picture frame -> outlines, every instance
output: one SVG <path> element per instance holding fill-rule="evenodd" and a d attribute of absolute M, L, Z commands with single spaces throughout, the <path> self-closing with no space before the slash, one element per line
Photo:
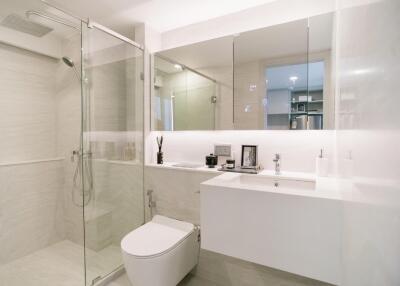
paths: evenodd
<path fill-rule="evenodd" d="M 256 145 L 242 145 L 241 162 L 241 168 L 246 169 L 257 169 L 258 165 L 258 146 Z"/>

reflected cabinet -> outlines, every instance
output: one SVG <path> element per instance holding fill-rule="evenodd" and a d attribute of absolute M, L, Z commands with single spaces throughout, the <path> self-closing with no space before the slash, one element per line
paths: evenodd
<path fill-rule="evenodd" d="M 334 98 L 332 82 L 332 45 L 334 41 L 334 14 L 331 13 L 250 31 L 234 35 L 162 51 L 152 55 L 153 84 L 151 102 L 151 114 L 152 130 L 165 131 L 198 130 L 316 130 L 334 129 Z"/>

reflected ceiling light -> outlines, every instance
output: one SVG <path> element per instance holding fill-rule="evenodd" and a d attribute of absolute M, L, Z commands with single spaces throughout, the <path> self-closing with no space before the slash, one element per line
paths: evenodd
<path fill-rule="evenodd" d="M 249 90 L 250 92 L 254 92 L 257 88 L 257 85 L 255 84 L 250 84 L 249 86 Z"/>
<path fill-rule="evenodd" d="M 373 71 L 373 69 L 369 69 L 367 68 L 365 69 L 358 69 L 353 71 L 353 74 L 356 75 L 362 75 L 370 73 L 374 72 Z"/>
<path fill-rule="evenodd" d="M 289 80 L 293 82 L 294 85 L 298 79 L 298 77 L 296 76 L 292 76 L 288 78 L 290 79 Z"/>
<path fill-rule="evenodd" d="M 265 98 L 263 98 L 262 102 L 264 107 L 267 106 L 268 102 L 268 100 L 266 96 Z"/>
<path fill-rule="evenodd" d="M 175 63 L 174 68 L 178 70 L 183 70 L 183 67 L 181 65 L 177 64 L 176 65 Z"/>

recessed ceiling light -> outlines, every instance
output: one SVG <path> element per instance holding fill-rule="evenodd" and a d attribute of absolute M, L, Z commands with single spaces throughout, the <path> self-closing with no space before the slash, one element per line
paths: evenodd
<path fill-rule="evenodd" d="M 183 70 L 183 67 L 181 65 L 177 64 L 176 65 L 175 63 L 174 68 L 178 70 Z"/>
<path fill-rule="evenodd" d="M 372 72 L 372 69 L 358 69 L 356 70 L 355 70 L 352 72 L 356 75 L 360 75 L 367 74 Z"/>
<path fill-rule="evenodd" d="M 293 82 L 294 85 L 295 83 L 298 79 L 298 77 L 296 76 L 293 76 L 289 77 L 289 80 Z"/>

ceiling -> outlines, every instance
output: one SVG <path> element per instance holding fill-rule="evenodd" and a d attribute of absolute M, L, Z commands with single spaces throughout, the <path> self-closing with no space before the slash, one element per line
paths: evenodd
<path fill-rule="evenodd" d="M 141 23 L 145 23 L 160 33 L 189 25 L 261 5 L 278 0 L 184 0 L 75 0 L 0 0 L 0 17 L 16 12 L 22 15 L 28 10 L 48 11 L 49 9 L 42 1 L 47 2 L 65 10 L 83 19 L 89 18 L 122 34 L 132 38 L 134 35 L 134 25 Z M 57 30 L 63 29 L 57 26 Z"/>
<path fill-rule="evenodd" d="M 289 89 L 304 88 L 308 86 L 311 87 L 318 87 L 323 86 L 324 80 L 324 62 L 322 61 L 310 63 L 307 67 L 307 64 L 290 65 L 286 65 L 269 68 L 265 70 L 265 76 L 268 81 L 268 89 L 272 90 L 277 89 Z M 290 80 L 291 77 L 296 77 L 296 80 Z"/>
<path fill-rule="evenodd" d="M 58 10 L 46 5 L 39 0 L 1 0 L 0 7 L 0 22 L 9 15 L 13 15 L 15 14 L 21 17 L 22 20 L 30 21 L 36 23 L 38 23 L 52 29 L 52 31 L 43 37 L 54 36 L 58 38 L 67 38 L 75 34 L 79 34 L 79 21 Z M 35 14 L 28 16 L 26 14 L 27 11 L 33 11 L 48 15 L 53 18 L 57 18 L 61 19 L 77 29 L 72 28 L 56 22 L 46 19 Z"/>
<path fill-rule="evenodd" d="M 62 0 L 48 0 L 84 18 L 90 17 L 95 21 L 100 23 L 118 32 L 128 36 L 132 35 L 133 31 L 132 26 L 141 23 L 146 23 L 155 30 L 159 32 L 163 32 L 229 14 L 277 0 L 177 0 L 84 0 L 70 0 L 66 1 Z"/>

